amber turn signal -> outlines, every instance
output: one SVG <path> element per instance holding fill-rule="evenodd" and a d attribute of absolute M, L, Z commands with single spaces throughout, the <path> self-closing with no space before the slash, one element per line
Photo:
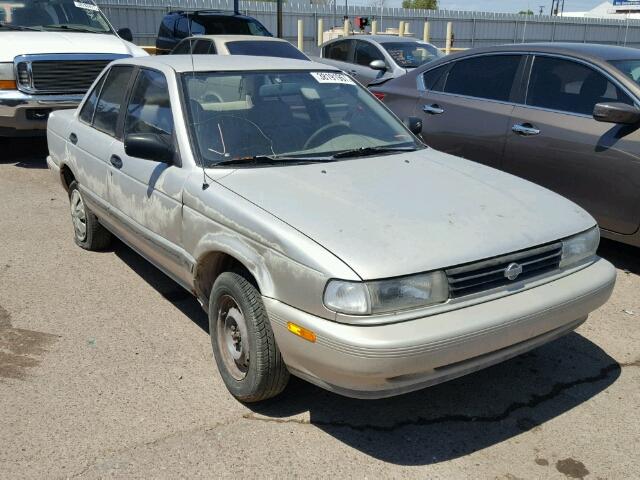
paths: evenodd
<path fill-rule="evenodd" d="M 290 322 L 288 322 L 287 327 L 290 332 L 310 342 L 315 343 L 316 339 L 316 334 L 309 330 Z"/>
<path fill-rule="evenodd" d="M 17 85 L 15 81 L 13 80 L 0 80 L 0 90 L 15 90 L 17 89 Z"/>

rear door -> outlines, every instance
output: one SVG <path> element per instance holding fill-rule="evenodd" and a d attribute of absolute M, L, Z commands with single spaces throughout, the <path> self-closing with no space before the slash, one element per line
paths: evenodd
<path fill-rule="evenodd" d="M 421 79 L 424 89 L 416 108 L 416 114 L 423 116 L 423 138 L 427 144 L 436 149 L 498 168 L 501 166 L 506 136 L 509 126 L 509 121 L 514 107 L 513 100 L 519 93 L 520 85 L 520 77 L 524 68 L 525 56 L 518 54 L 491 54 L 462 59 L 433 70 L 427 70 Z"/>
<path fill-rule="evenodd" d="M 322 58 L 324 63 L 336 66 L 338 68 L 352 75 L 353 65 L 353 47 L 356 41 L 349 39 L 336 41 L 324 46 L 322 53 Z"/>
<path fill-rule="evenodd" d="M 634 101 L 614 80 L 596 67 L 574 59 L 536 54 L 531 67 L 525 104 L 516 107 L 513 112 L 506 145 L 504 169 L 510 172 L 544 186 L 578 203 L 595 217 L 602 228 L 621 234 L 630 234 L 636 231 L 640 222 L 640 133 L 637 127 L 597 122 L 592 115 L 594 104 L 601 102 L 620 102 L 633 105 Z"/>

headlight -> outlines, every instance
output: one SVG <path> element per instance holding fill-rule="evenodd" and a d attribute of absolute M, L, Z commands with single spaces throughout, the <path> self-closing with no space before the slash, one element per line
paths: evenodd
<path fill-rule="evenodd" d="M 17 89 L 14 72 L 14 63 L 0 63 L 0 90 L 13 90 Z"/>
<path fill-rule="evenodd" d="M 562 258 L 560 263 L 560 267 L 567 267 L 577 264 L 583 260 L 588 258 L 594 256 L 599 245 L 600 237 L 600 232 L 597 226 L 589 230 L 580 234 L 567 238 L 562 241 Z"/>
<path fill-rule="evenodd" d="M 444 302 L 448 299 L 448 284 L 445 272 L 433 272 L 386 280 L 363 282 L 356 282 L 337 280 L 331 280 L 327 285 L 324 296 L 325 307 L 337 312 L 353 315 L 363 315 L 390 312 L 426 306 Z"/>

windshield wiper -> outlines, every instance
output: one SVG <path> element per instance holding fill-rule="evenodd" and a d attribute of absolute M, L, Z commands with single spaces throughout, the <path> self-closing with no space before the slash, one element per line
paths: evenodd
<path fill-rule="evenodd" d="M 88 33 L 107 33 L 105 31 L 88 27 L 79 26 L 62 24 L 58 25 L 52 25 L 46 25 L 42 27 L 45 29 L 57 29 Z"/>
<path fill-rule="evenodd" d="M 335 159 L 370 156 L 383 153 L 410 152 L 417 150 L 417 147 L 388 147 L 383 146 L 379 147 L 362 147 L 343 151 L 336 153 L 331 157 Z"/>
<path fill-rule="evenodd" d="M 15 25 L 11 25 L 4 23 L 0 22 L 0 28 L 4 28 L 9 30 L 20 31 L 42 31 L 42 28 Z"/>
<path fill-rule="evenodd" d="M 241 158 L 236 158 L 215 163 L 213 167 L 221 166 L 238 165 L 255 166 L 261 164 L 270 165 L 293 164 L 301 164 L 333 161 L 333 157 L 290 157 L 282 156 L 260 155 L 254 155 L 256 156 Z"/>

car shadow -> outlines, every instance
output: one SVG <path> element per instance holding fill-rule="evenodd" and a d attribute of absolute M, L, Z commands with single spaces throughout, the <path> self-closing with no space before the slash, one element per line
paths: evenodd
<path fill-rule="evenodd" d="M 543 424 L 571 410 L 607 389 L 620 376 L 621 366 L 602 349 L 576 332 L 503 363 L 449 382 L 401 396 L 377 400 L 358 400 L 340 396 L 293 377 L 287 389 L 276 398 L 257 404 L 249 404 L 245 420 L 264 422 L 310 424 L 349 446 L 383 461 L 406 466 L 433 464 L 463 456 L 517 436 L 524 432 L 537 429 Z M 191 295 L 123 243 L 115 241 L 112 251 L 150 285 L 208 334 L 208 317 Z"/>
<path fill-rule="evenodd" d="M 620 269 L 627 273 L 632 273 L 640 276 L 640 248 L 602 238 L 598 251 L 598 255 L 606 259 L 616 266 L 616 268 Z"/>
<path fill-rule="evenodd" d="M 48 153 L 46 137 L 22 137 L 12 138 L 0 137 L 0 164 L 16 164 L 14 165 L 21 168 L 38 169 L 47 169 L 46 157 Z"/>

